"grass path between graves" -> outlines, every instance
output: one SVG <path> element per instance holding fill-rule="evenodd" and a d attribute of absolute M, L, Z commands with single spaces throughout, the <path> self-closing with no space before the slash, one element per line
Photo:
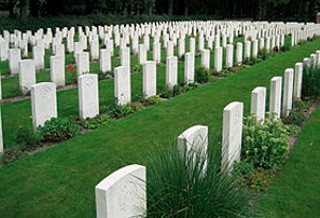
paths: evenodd
<path fill-rule="evenodd" d="M 94 131 L 87 133 L 28 157 L 6 165 L 0 168 L 0 217 L 95 217 L 95 203 L 94 188 L 96 184 L 116 169 L 134 163 L 148 165 L 148 153 L 158 148 L 164 148 L 170 144 L 175 144 L 177 136 L 193 125 L 200 124 L 209 126 L 209 138 L 210 148 L 216 150 L 219 157 L 220 152 L 223 108 L 232 101 L 244 101 L 246 115 L 250 107 L 250 93 L 257 86 L 269 86 L 270 80 L 273 76 L 282 76 L 286 67 L 294 67 L 294 64 L 310 54 L 320 48 L 320 40 L 316 40 L 294 48 L 287 52 L 274 57 L 252 67 L 244 70 L 227 78 L 199 88 L 170 100 L 146 109 L 141 112 L 113 122 Z M 10 116 L 15 104 L 4 105 L 3 112 L 3 117 Z M 68 110 L 77 110 L 74 105 L 75 99 L 71 100 L 67 98 L 61 104 L 70 104 Z M 62 91 L 59 98 L 66 94 Z M 24 102 L 17 102 L 17 106 Z M 14 116 L 21 116 L 15 112 Z M 60 109 L 59 113 L 65 113 Z M 77 90 L 70 90 L 71 93 Z"/>
<path fill-rule="evenodd" d="M 319 172 L 320 166 L 320 140 L 319 136 L 320 124 L 320 109 L 318 109 L 309 121 L 299 138 L 295 148 L 292 153 L 289 160 L 281 170 L 273 183 L 266 192 L 265 196 L 257 206 L 258 211 L 266 217 L 279 217 L 283 218 L 302 217 L 314 218 L 320 216 L 320 209 L 319 205 L 320 201 L 320 185 L 319 187 L 320 176 Z"/>

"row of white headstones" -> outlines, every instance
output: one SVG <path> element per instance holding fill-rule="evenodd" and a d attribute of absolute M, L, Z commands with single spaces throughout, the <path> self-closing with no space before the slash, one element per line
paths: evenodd
<path fill-rule="evenodd" d="M 160 39 L 162 35 L 163 47 L 167 49 L 167 57 L 172 57 L 174 54 L 174 47 L 178 46 L 178 57 L 185 55 L 185 40 L 186 36 L 198 36 L 199 40 L 198 50 L 202 52 L 202 65 L 210 67 L 210 50 L 215 50 L 215 60 L 214 69 L 219 73 L 222 69 L 222 64 L 223 48 L 226 48 L 226 55 L 227 59 L 226 68 L 233 67 L 234 37 L 240 34 L 245 35 L 244 58 L 257 57 L 259 48 L 269 51 L 276 46 L 279 48 L 284 45 L 285 35 L 292 33 L 292 47 L 300 41 L 320 34 L 318 25 L 309 24 L 305 25 L 299 24 L 286 24 L 278 23 L 274 24 L 262 23 L 238 23 L 216 22 L 180 22 L 171 24 L 152 24 L 131 26 L 111 26 L 86 28 L 86 34 L 80 26 L 78 32 L 79 42 L 74 42 L 75 34 L 75 28 L 69 30 L 65 28 L 61 31 L 57 27 L 55 37 L 53 37 L 51 28 L 47 30 L 47 34 L 44 34 L 42 28 L 33 35 L 30 31 L 23 33 L 16 31 L 12 34 L 4 31 L 4 37 L 0 36 L 0 62 L 9 58 L 9 67 L 12 75 L 19 75 L 20 90 L 24 93 L 30 92 L 31 86 L 36 83 L 35 71 L 44 69 L 44 61 L 45 49 L 52 45 L 53 55 L 50 59 L 51 79 L 58 86 L 65 86 L 65 46 L 62 42 L 65 38 L 68 52 L 73 52 L 77 65 L 77 74 L 79 76 L 90 71 L 89 53 L 83 51 L 88 48 L 88 37 L 89 39 L 91 59 L 96 60 L 100 59 L 100 70 L 103 72 L 112 71 L 111 58 L 114 54 L 114 46 L 120 47 L 121 51 L 131 43 L 133 53 L 139 55 L 139 63 L 142 64 L 147 61 L 147 52 L 150 48 L 150 37 L 153 38 L 153 58 L 156 63 L 161 63 L 161 44 Z M 236 64 L 241 64 L 243 57 L 243 43 L 237 43 L 236 60 Z M 28 54 L 28 43 L 34 45 L 32 49 L 33 59 L 21 59 L 21 50 L 23 50 L 24 56 Z M 190 53 L 196 53 L 196 42 L 195 38 L 190 38 Z M 125 54 L 120 56 L 122 61 L 121 65 L 130 64 L 130 51 L 129 57 Z M 106 47 L 100 51 L 99 44 L 99 40 L 103 40 Z M 143 37 L 143 44 L 139 44 L 140 37 Z M 208 49 L 204 49 L 206 40 Z M 252 39 L 252 42 L 246 39 L 249 37 Z M 9 49 L 10 43 L 14 48 Z M 229 38 L 230 44 L 226 44 Z M 215 48 L 212 47 L 214 41 Z M 222 48 L 220 45 L 222 40 Z M 129 63 L 125 63 L 127 59 Z"/>
<path fill-rule="evenodd" d="M 127 217 L 138 217 L 146 214 L 147 207 L 146 188 L 146 167 L 134 164 L 121 168 L 104 179 L 95 187 L 96 205 L 96 212 L 97 218 L 108 217 L 126 218 Z M 289 68 L 284 71 L 284 83 L 282 91 L 282 77 L 274 77 L 271 79 L 269 112 L 272 119 L 278 119 L 280 116 L 280 110 L 283 117 L 287 117 L 292 109 L 294 99 L 301 98 L 303 74 L 303 67 L 315 68 L 320 66 L 320 51 L 310 56 L 310 58 L 305 58 L 302 63 L 296 63 L 295 68 Z M 222 170 L 231 173 L 234 163 L 240 161 L 242 139 L 243 109 L 244 106 L 242 102 L 232 102 L 224 108 L 223 115 L 222 164 L 221 162 Z M 177 150 L 182 158 L 184 155 L 183 151 L 186 151 L 187 155 L 193 155 L 200 154 L 205 161 L 207 159 L 208 139 L 208 126 L 196 125 L 186 130 L 178 137 L 177 144 Z M 262 125 L 265 118 L 266 96 L 266 87 L 256 87 L 251 94 L 251 114 L 257 116 Z M 202 169 L 204 177 L 208 166 L 204 164 Z M 283 94 L 282 107 L 281 111 L 281 102 Z"/>
<path fill-rule="evenodd" d="M 65 29 L 62 32 L 56 31 L 56 36 L 52 39 L 53 53 L 56 55 L 51 57 L 51 79 L 56 82 L 36 83 L 35 74 L 37 68 L 39 69 L 43 68 L 43 59 L 45 48 L 45 42 L 50 34 L 50 30 L 45 36 L 40 29 L 33 37 L 28 31 L 24 36 L 30 41 L 37 44 L 33 48 L 33 60 L 22 60 L 18 61 L 19 67 L 19 80 L 22 91 L 26 92 L 31 90 L 32 111 L 33 127 L 36 129 L 52 118 L 57 117 L 56 86 L 64 84 L 65 58 L 65 45 L 61 42 L 65 35 L 69 38 L 69 34 L 74 36 L 74 27 L 69 30 Z M 187 23 L 188 27 L 179 29 L 181 23 L 177 23 L 178 35 L 182 34 L 182 38 L 179 41 L 179 53 L 183 54 L 185 50 L 185 35 L 199 32 L 199 49 L 204 47 L 203 38 L 208 37 L 210 42 L 210 37 L 215 36 L 215 69 L 219 71 L 222 67 L 222 53 L 223 49 L 220 45 L 221 33 L 224 45 L 226 41 L 226 35 L 232 43 L 234 35 L 243 34 L 247 35 L 250 34 L 254 37 L 265 36 L 266 42 L 263 37 L 258 40 L 253 39 L 253 56 L 257 55 L 258 41 L 260 42 L 260 49 L 266 45 L 269 50 L 275 44 L 284 45 L 284 33 L 292 33 L 294 39 L 293 44 L 310 37 L 320 34 L 318 25 L 302 26 L 307 30 L 302 30 L 300 25 L 299 30 L 295 29 L 291 26 L 284 25 L 283 29 L 276 27 L 263 31 L 263 27 L 268 24 L 261 25 L 256 29 L 251 29 L 245 24 L 241 28 L 227 29 L 221 29 L 222 23 L 219 28 L 211 27 L 211 31 L 202 29 L 204 23 Z M 143 66 L 143 93 L 147 97 L 156 95 L 156 64 L 161 56 L 160 50 L 161 46 L 159 40 L 161 31 L 164 31 L 164 46 L 167 50 L 166 75 L 166 85 L 170 88 L 177 84 L 178 66 L 178 59 L 174 54 L 174 49 L 177 39 L 174 33 L 169 30 L 169 35 L 166 28 L 161 29 L 160 33 L 156 31 L 156 27 L 146 25 L 144 30 L 138 26 L 135 30 L 140 34 L 144 34 L 144 44 L 138 45 L 139 49 L 139 61 Z M 98 81 L 97 75 L 93 74 L 83 74 L 89 72 L 89 53 L 83 51 L 87 45 L 87 36 L 83 33 L 82 28 L 79 28 L 80 41 L 75 43 L 74 56 L 75 54 L 78 68 L 78 79 L 79 111 L 81 119 L 91 118 L 99 114 Z M 113 28 L 116 45 L 117 47 L 117 37 L 119 39 L 121 66 L 114 68 L 115 80 L 115 95 L 118 105 L 123 105 L 131 102 L 130 55 L 130 48 L 126 46 L 130 38 L 128 33 L 127 35 L 123 25 L 121 39 L 118 27 Z M 185 54 L 185 83 L 193 82 L 194 78 L 195 38 L 190 38 L 190 52 Z M 111 67 L 111 62 L 110 58 L 113 54 L 114 41 L 109 38 L 111 30 L 105 34 L 105 40 L 107 45 L 111 45 L 110 49 L 107 48 L 100 51 L 100 68 Z M 155 42 L 153 52 L 155 61 L 147 61 L 146 51 L 148 50 L 150 29 L 148 27 L 152 29 L 152 35 Z M 210 51 L 207 49 L 201 49 L 201 64 L 210 69 Z M 11 66 L 15 61 L 20 59 L 20 48 L 9 49 L 9 62 Z M 226 46 L 226 56 L 228 68 L 233 66 L 233 45 L 230 44 Z M 242 47 L 242 43 L 237 43 L 237 64 L 241 64 L 243 51 Z M 16 31 L 11 36 L 10 42 L 16 45 L 24 45 L 25 43 L 17 43 L 18 37 L 22 32 Z M 252 49 L 250 41 L 245 41 L 245 57 L 250 57 Z M 97 41 L 96 28 L 92 26 L 92 31 L 87 33 L 90 40 Z M 136 31 L 132 31 L 133 39 L 132 47 L 137 41 L 135 35 Z M 269 38 L 268 34 L 280 34 Z M 212 34 L 217 28 L 217 35 Z M 1 152 L 3 149 L 3 142 L 1 148 Z M 103 69 L 104 72 L 110 69 Z M 169 40 L 172 36 L 173 40 Z M 271 47 L 267 45 L 271 43 Z M 77 46 L 82 47 L 77 49 Z"/>

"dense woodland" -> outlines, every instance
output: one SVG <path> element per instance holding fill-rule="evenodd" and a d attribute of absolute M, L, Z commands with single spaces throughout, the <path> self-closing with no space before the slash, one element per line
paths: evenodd
<path fill-rule="evenodd" d="M 206 16 L 218 19 L 240 19 L 265 20 L 284 20 L 288 21 L 292 20 L 301 21 L 315 21 L 316 14 L 320 9 L 320 0 L 0 0 L 0 10 L 9 12 L 9 16 L 18 18 L 25 20 L 31 17 L 42 17 L 62 15 L 78 15 L 99 13 L 103 14 L 130 15 L 150 15 L 187 16 Z"/>

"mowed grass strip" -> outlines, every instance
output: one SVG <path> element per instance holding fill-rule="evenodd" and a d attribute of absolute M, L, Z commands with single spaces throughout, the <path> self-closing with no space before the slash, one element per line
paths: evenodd
<path fill-rule="evenodd" d="M 0 168 L 0 213 L 2 217 L 95 217 L 95 203 L 94 188 L 97 183 L 115 170 L 128 164 L 134 163 L 148 165 L 148 153 L 158 148 L 164 148 L 171 143 L 176 143 L 176 137 L 189 127 L 197 124 L 208 125 L 210 133 L 210 148 L 215 150 L 219 158 L 220 152 L 223 107 L 233 101 L 241 101 L 245 103 L 245 113 L 249 113 L 251 90 L 257 86 L 269 86 L 270 80 L 273 76 L 282 76 L 285 68 L 293 67 L 295 63 L 317 50 L 320 46 L 320 39 L 294 48 L 288 52 L 284 53 L 229 77 L 180 96 L 123 119 L 115 121 L 94 131 L 75 138 L 30 156 L 4 166 Z M 77 111 L 73 103 L 77 100 L 66 98 L 64 103 L 70 103 L 70 110 Z M 63 113 L 60 108 L 59 114 Z M 10 111 L 8 107 L 6 114 Z"/>
<path fill-rule="evenodd" d="M 289 160 L 281 170 L 273 183 L 266 192 L 265 196 L 257 206 L 257 211 L 265 217 L 280 217 L 284 218 L 301 217 L 320 217 L 320 185 L 319 187 L 320 176 L 319 172 L 320 166 L 320 140 L 319 136 L 320 126 L 320 109 L 318 109 L 309 121 L 299 138 L 295 148 Z"/>

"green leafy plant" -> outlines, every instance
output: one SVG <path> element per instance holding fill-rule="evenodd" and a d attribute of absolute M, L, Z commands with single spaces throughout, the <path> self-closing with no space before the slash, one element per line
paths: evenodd
<path fill-rule="evenodd" d="M 195 69 L 195 81 L 198 83 L 207 83 L 209 80 L 209 70 L 202 66 L 197 66 Z"/>
<path fill-rule="evenodd" d="M 124 117 L 139 111 L 143 110 L 143 105 L 139 102 L 134 102 L 136 103 L 131 103 L 126 105 L 118 106 L 115 107 L 110 109 L 109 112 L 108 112 L 111 117 L 115 118 L 119 118 Z"/>
<path fill-rule="evenodd" d="M 266 48 L 263 49 L 258 51 L 258 57 L 263 60 L 266 60 L 268 56 L 268 52 Z"/>
<path fill-rule="evenodd" d="M 36 131 L 37 132 L 34 132 L 30 129 L 23 127 L 19 127 L 17 133 L 16 138 L 16 142 L 22 150 L 32 150 L 40 146 L 40 144 L 43 139 L 43 137 L 40 132 Z"/>
<path fill-rule="evenodd" d="M 290 50 L 290 46 L 289 45 L 285 45 L 281 47 L 280 50 L 281 52 L 285 52 Z"/>
<path fill-rule="evenodd" d="M 263 124 L 259 122 L 256 116 L 250 116 L 245 118 L 244 119 L 243 129 L 242 144 L 242 156 L 244 161 L 254 164 L 256 167 L 269 168 L 274 169 L 278 165 L 283 163 L 288 154 L 289 137 L 289 133 L 287 129 L 283 123 L 278 119 L 274 119 L 272 120 L 268 118 L 265 119 Z"/>
<path fill-rule="evenodd" d="M 213 217 L 251 217 L 250 203 L 253 198 L 251 193 L 244 192 L 243 187 L 237 180 L 235 176 L 222 172 L 216 164 L 214 159 L 214 155 L 210 153 L 207 162 L 207 169 L 205 175 L 203 173 L 203 167 L 206 161 L 198 155 L 194 155 L 194 158 L 186 158 L 187 155 L 180 156 L 175 148 L 170 147 L 169 149 L 156 152 L 150 156 L 150 160 L 148 166 L 147 192 L 148 206 L 147 217 L 164 217 L 187 218 L 204 217 L 202 218 Z M 190 168 L 186 166 L 195 166 Z"/>
<path fill-rule="evenodd" d="M 282 119 L 285 124 L 289 124 L 293 125 L 302 126 L 303 123 L 305 122 L 306 118 L 304 114 L 300 111 L 296 111 L 295 110 L 291 111 L 288 117 Z"/>
<path fill-rule="evenodd" d="M 181 94 L 182 92 L 183 94 L 183 87 L 179 86 L 180 85 L 176 85 L 172 88 L 167 87 L 163 87 L 165 88 L 161 91 L 160 96 L 160 97 L 164 98 L 168 98 L 169 100 L 169 98 L 177 96 Z"/>
<path fill-rule="evenodd" d="M 43 127 L 39 127 L 38 129 L 40 133 L 43 137 L 44 142 L 58 142 L 71 138 L 80 133 L 80 129 L 79 128 L 72 119 L 66 118 L 53 118 L 50 120 L 45 122 L 44 126 Z"/>
<path fill-rule="evenodd" d="M 107 122 L 111 120 L 111 117 L 106 114 L 100 114 L 93 118 L 88 118 L 84 120 L 81 121 L 81 124 L 84 128 L 89 129 L 95 129 L 101 126 L 102 125 L 106 124 Z"/>
<path fill-rule="evenodd" d="M 286 125 L 288 131 L 290 135 L 299 135 L 301 132 L 301 127 L 296 125 Z"/>
<path fill-rule="evenodd" d="M 141 72 L 142 72 L 142 65 L 141 64 L 137 64 L 133 66 L 132 71 L 136 73 Z"/>
<path fill-rule="evenodd" d="M 163 101 L 160 97 L 156 96 L 151 96 L 153 97 L 146 98 L 142 98 L 139 100 L 143 105 L 144 106 L 146 107 L 149 106 L 163 102 Z"/>
<path fill-rule="evenodd" d="M 184 88 L 184 92 L 192 91 L 193 90 L 197 88 L 198 88 L 199 84 L 198 86 L 198 83 L 190 83 L 186 85 L 182 88 Z"/>

